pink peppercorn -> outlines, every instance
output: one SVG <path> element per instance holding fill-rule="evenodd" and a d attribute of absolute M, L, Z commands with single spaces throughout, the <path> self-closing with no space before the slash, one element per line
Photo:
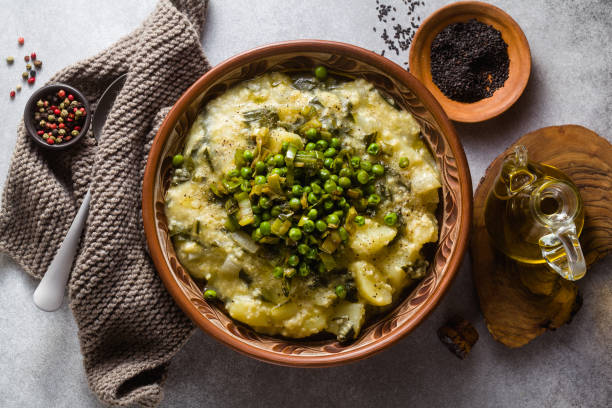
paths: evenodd
<path fill-rule="evenodd" d="M 34 52 L 32 52 L 30 56 L 32 61 L 36 60 L 36 53 Z"/>
<path fill-rule="evenodd" d="M 14 98 L 16 94 L 14 90 L 11 90 L 10 93 L 10 98 Z"/>
<path fill-rule="evenodd" d="M 32 85 L 30 84 L 34 84 L 35 80 L 35 77 L 31 77 L 27 80 L 28 84 Z"/>
<path fill-rule="evenodd" d="M 23 45 L 25 40 L 24 39 L 23 37 L 19 37 L 18 39 L 18 43 L 19 45 Z"/>

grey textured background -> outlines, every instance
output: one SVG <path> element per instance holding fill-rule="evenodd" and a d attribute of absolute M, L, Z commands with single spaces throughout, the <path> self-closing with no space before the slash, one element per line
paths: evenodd
<path fill-rule="evenodd" d="M 251 360 L 197 332 L 172 362 L 163 407 L 226 406 L 305 406 L 526 407 L 608 407 L 612 405 L 612 286 L 610 258 L 594 266 L 579 284 L 585 300 L 583 308 L 570 325 L 546 334 L 522 349 L 508 350 L 489 336 L 480 314 L 467 258 L 442 303 L 417 330 L 393 347 L 369 359 L 343 367 L 309 370 L 278 367 Z M 488 164 L 500 151 L 524 133 L 544 126 L 574 123 L 588 127 L 612 141 L 612 22 L 612 0 L 501 0 L 492 2 L 507 11 L 521 25 L 529 41 L 533 58 L 532 78 L 523 96 L 509 111 L 496 119 L 477 125 L 457 125 L 471 168 L 475 187 Z M 17 62 L 11 67 L 0 61 L 0 184 L 4 182 L 15 137 L 17 123 L 30 90 L 27 85 L 14 101 L 9 100 L 8 91 L 21 81 L 22 56 L 34 50 L 45 64 L 36 81 L 40 84 L 61 67 L 98 52 L 137 26 L 153 8 L 155 1 L 79 1 L 64 3 L 47 0 L 32 2 L 0 0 L 3 28 L 0 32 L 0 58 L 14 54 Z M 5 256 L 0 257 L 0 407 L 95 407 L 101 405 L 88 388 L 81 361 L 75 323 L 67 306 L 52 314 L 37 310 L 30 298 L 36 284 Z M 322 38 L 352 43 L 379 52 L 385 48 L 379 34 L 385 25 L 377 20 L 376 0 L 342 1 L 283 1 L 211 0 L 208 22 L 203 37 L 203 47 L 213 65 L 241 51 L 270 42 L 300 38 Z M 438 341 L 434 331 L 453 313 L 459 313 L 474 323 L 481 338 L 466 361 L 457 360 Z M 427 4 L 414 10 L 422 19 L 449 1 L 424 0 Z M 406 26 L 406 6 L 402 0 L 379 0 L 397 6 L 396 20 Z M 407 60 L 407 51 L 396 55 L 387 51 L 386 56 L 401 64 Z M 19 49 L 15 43 L 18 36 L 26 37 L 26 45 Z"/>

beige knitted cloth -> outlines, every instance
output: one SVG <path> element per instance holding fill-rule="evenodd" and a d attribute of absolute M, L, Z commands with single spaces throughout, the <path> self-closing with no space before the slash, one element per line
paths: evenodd
<path fill-rule="evenodd" d="M 97 146 L 90 131 L 79 146 L 65 152 L 49 152 L 41 150 L 30 141 L 21 125 L 4 192 L 0 214 L 0 252 L 7 253 L 28 273 L 39 278 L 44 274 L 68 229 L 89 185 L 92 198 L 87 224 L 69 282 L 70 306 L 77 322 L 86 373 L 91 389 L 107 404 L 155 406 L 162 400 L 162 386 L 170 359 L 182 346 L 192 331 L 192 324 L 177 307 L 159 279 L 149 258 L 143 233 L 140 201 L 143 172 L 150 145 L 163 114 L 190 85 L 209 68 L 200 44 L 200 35 L 205 19 L 207 0 L 161 0 L 152 14 L 138 29 L 98 55 L 63 69 L 52 78 L 52 82 L 63 82 L 82 90 L 94 107 L 106 87 L 121 74 L 128 73 L 127 80 L 107 120 L 101 140 Z"/>

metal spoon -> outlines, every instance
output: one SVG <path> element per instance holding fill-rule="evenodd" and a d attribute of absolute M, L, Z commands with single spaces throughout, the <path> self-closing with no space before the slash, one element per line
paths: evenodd
<path fill-rule="evenodd" d="M 91 195 L 88 190 L 63 242 L 57 252 L 48 269 L 40 282 L 33 295 L 33 299 L 36 306 L 45 311 L 56 311 L 61 305 L 64 297 L 64 293 L 83 228 L 87 219 Z M 105 122 L 115 100 L 125 82 L 127 73 L 116 79 L 104 92 L 94 113 L 92 122 L 94 136 L 98 142 Z"/>

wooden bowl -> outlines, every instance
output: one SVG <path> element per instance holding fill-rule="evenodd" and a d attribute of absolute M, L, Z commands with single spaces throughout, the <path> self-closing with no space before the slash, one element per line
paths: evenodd
<path fill-rule="evenodd" d="M 415 328 L 437 305 L 459 267 L 467 246 L 472 214 L 472 194 L 470 173 L 464 152 L 451 124 L 440 106 L 426 88 L 404 69 L 379 55 L 352 45 L 318 40 L 305 40 L 274 44 L 248 51 L 221 63 L 197 80 L 173 106 L 159 130 L 152 145 L 144 175 L 142 204 L 144 227 L 151 255 L 160 276 L 168 290 L 185 313 L 203 330 L 215 338 L 236 350 L 263 361 L 292 366 L 323 366 L 336 365 L 363 358 L 387 347 Z M 202 106 L 234 85 L 269 71 L 312 70 L 319 65 L 325 65 L 331 72 L 368 80 L 412 114 L 420 125 L 424 140 L 428 143 L 441 173 L 440 235 L 438 245 L 427 275 L 407 297 L 391 311 L 365 326 L 360 335 L 352 344 L 344 345 L 334 340 L 295 340 L 259 334 L 242 324 L 233 320 L 214 304 L 206 302 L 201 291 L 177 259 L 168 232 L 164 208 L 164 194 L 169 184 L 168 175 L 173 155 L 181 151 L 188 131 Z"/>
<path fill-rule="evenodd" d="M 520 97 L 526 86 L 531 72 L 531 57 L 529 45 L 525 36 L 518 24 L 506 13 L 500 9 L 487 3 L 475 1 L 466 1 L 451 4 L 436 11 L 423 22 L 414 37 L 409 56 L 409 64 L 410 72 L 420 80 L 441 104 L 450 119 L 460 122 L 480 122 L 494 117 L 506 111 Z M 500 32 L 504 41 L 508 44 L 509 68 L 509 75 L 503 87 L 496 90 L 492 96 L 472 103 L 467 103 L 455 101 L 444 95 L 433 81 L 431 71 L 431 45 L 437 34 L 450 24 L 458 22 L 465 22 L 474 19 L 492 26 Z"/>

